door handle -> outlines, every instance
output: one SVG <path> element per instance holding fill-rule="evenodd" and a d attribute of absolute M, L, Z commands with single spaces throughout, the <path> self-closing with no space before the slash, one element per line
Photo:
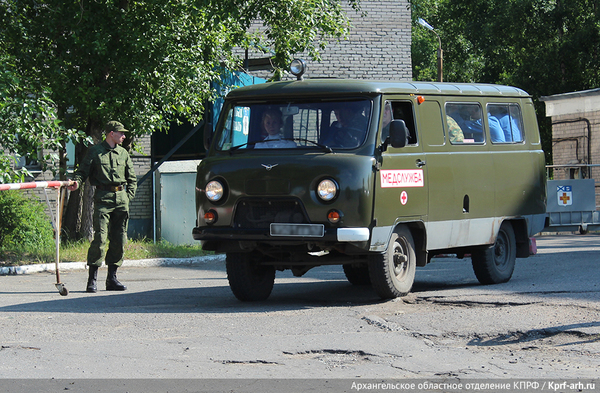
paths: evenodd
<path fill-rule="evenodd" d="M 417 167 L 420 168 L 421 168 L 426 165 L 426 161 L 423 161 L 419 159 L 417 159 L 416 164 Z"/>

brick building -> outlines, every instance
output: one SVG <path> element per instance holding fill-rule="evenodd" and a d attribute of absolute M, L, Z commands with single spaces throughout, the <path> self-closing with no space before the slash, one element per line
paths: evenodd
<path fill-rule="evenodd" d="M 554 169 L 554 179 L 588 178 L 596 180 L 596 206 L 600 206 L 600 167 L 590 167 L 586 166 L 600 164 L 600 89 L 593 89 L 584 91 L 574 92 L 541 97 L 546 106 L 546 115 L 552 119 L 552 144 L 553 164 L 561 166 L 572 166 Z"/>
<path fill-rule="evenodd" d="M 411 14 L 408 0 L 362 0 L 361 9 L 358 13 L 343 1 L 342 6 L 351 20 L 352 27 L 347 39 L 337 42 L 331 41 L 325 50 L 321 51 L 321 62 L 308 61 L 308 67 L 307 78 L 346 78 L 369 79 L 392 79 L 406 81 L 412 80 L 411 51 Z M 268 78 L 269 74 L 265 72 L 255 72 L 259 77 Z M 265 55 L 250 52 L 249 58 L 258 57 Z M 298 54 L 299 58 L 307 59 L 306 55 Z M 253 27 L 260 30 L 260 24 Z"/>
<path fill-rule="evenodd" d="M 392 79 L 406 81 L 412 80 L 411 52 L 411 14 L 408 0 L 362 0 L 361 5 L 361 12 L 367 13 L 362 17 L 345 4 L 346 11 L 352 20 L 352 27 L 348 39 L 340 42 L 331 42 L 322 55 L 322 62 L 309 65 L 308 77 L 324 77 L 374 79 Z"/>

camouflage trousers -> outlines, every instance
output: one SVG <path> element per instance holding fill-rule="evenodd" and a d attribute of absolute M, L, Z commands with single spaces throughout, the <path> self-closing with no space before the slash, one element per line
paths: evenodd
<path fill-rule="evenodd" d="M 124 258 L 124 247 L 127 241 L 127 229 L 129 214 L 129 208 L 128 203 L 104 203 L 96 199 L 93 220 L 94 238 L 88 250 L 87 261 L 87 265 L 101 267 L 103 260 L 108 265 L 114 265 L 118 267 L 122 265 Z"/>

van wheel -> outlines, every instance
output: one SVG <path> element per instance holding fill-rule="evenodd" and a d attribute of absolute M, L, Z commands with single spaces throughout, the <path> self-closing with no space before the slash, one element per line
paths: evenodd
<path fill-rule="evenodd" d="M 362 263 L 360 264 L 344 264 L 343 269 L 346 277 L 351 284 L 356 285 L 370 285 L 371 283 L 369 272 L 368 263 Z"/>
<path fill-rule="evenodd" d="M 262 266 L 258 264 L 257 260 L 259 256 L 254 253 L 227 253 L 226 258 L 226 268 L 228 281 L 231 289 L 236 298 L 242 301 L 258 301 L 267 299 L 270 295 L 274 285 L 275 275 L 275 269 L 271 266 Z"/>
<path fill-rule="evenodd" d="M 501 226 L 495 244 L 482 250 L 473 252 L 471 257 L 473 269 L 478 280 L 482 284 L 494 284 L 508 282 L 513 274 L 516 258 L 516 243 L 514 231 L 511 224 L 505 221 Z"/>
<path fill-rule="evenodd" d="M 409 229 L 405 227 L 401 227 L 392 235 L 386 251 L 380 254 L 374 254 L 369 256 L 369 272 L 371 279 L 372 286 L 380 297 L 384 299 L 389 299 L 407 295 L 410 291 L 414 281 L 416 265 L 416 257 L 413 238 Z"/>

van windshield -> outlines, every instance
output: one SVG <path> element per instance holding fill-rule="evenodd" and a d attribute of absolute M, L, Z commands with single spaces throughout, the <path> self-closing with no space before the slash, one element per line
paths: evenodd
<path fill-rule="evenodd" d="M 217 150 L 259 149 L 293 149 L 304 148 L 351 149 L 359 146 L 365 141 L 372 105 L 371 99 L 356 99 L 358 100 L 282 102 L 234 104 L 224 108 L 225 117 L 216 132 Z"/>

